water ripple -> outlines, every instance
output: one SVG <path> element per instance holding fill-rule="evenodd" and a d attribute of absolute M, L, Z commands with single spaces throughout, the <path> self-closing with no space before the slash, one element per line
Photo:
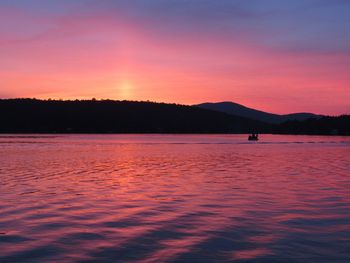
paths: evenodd
<path fill-rule="evenodd" d="M 245 142 L 247 136 L 213 135 L 186 135 L 180 136 L 138 135 L 20 136 L 5 135 L 0 137 L 1 148 L 0 187 L 0 262 L 9 262 L 223 262 L 349 262 L 350 226 L 350 139 L 342 137 L 273 136 L 265 135 L 262 143 L 253 144 Z"/>

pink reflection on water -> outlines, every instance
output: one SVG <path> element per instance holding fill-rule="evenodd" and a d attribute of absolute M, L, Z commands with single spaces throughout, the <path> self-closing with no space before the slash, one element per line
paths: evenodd
<path fill-rule="evenodd" d="M 348 258 L 339 252 L 350 229 L 349 216 L 350 188 L 349 167 L 350 139 L 338 137 L 263 136 L 263 143 L 247 144 L 245 135 L 231 136 L 226 135 L 168 136 L 114 135 L 110 136 L 69 136 L 16 138 L 0 137 L 1 145 L 0 151 L 1 161 L 0 237 L 1 245 L 0 258 L 19 262 L 27 252 L 36 254 L 40 260 L 58 260 L 66 258 L 73 260 L 129 260 L 153 262 L 187 259 L 193 257 L 198 261 L 208 261 L 238 259 L 268 258 L 285 251 L 290 251 L 297 259 L 299 251 L 306 250 L 322 259 L 322 255 L 334 255 L 334 260 Z M 294 246 L 288 247 L 289 239 Z M 274 249 L 275 245 L 279 247 L 279 252 Z M 27 140 L 32 143 L 21 143 Z"/>
<path fill-rule="evenodd" d="M 238 251 L 233 253 L 233 259 L 238 260 L 246 260 L 253 259 L 264 256 L 272 254 L 273 253 L 269 250 L 264 248 L 256 248 L 254 249 Z"/>

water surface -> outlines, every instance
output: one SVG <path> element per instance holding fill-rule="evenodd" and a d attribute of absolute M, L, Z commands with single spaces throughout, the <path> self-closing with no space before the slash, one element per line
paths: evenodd
<path fill-rule="evenodd" d="M 0 135 L 0 262 L 232 262 L 350 262 L 350 137 L 287 136 L 262 135 L 260 142 L 248 142 L 245 135 L 31 135 Z"/>

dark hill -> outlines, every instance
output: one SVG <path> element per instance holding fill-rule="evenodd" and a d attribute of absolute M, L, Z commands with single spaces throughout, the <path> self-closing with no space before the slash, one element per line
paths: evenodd
<path fill-rule="evenodd" d="M 302 121 L 288 121 L 277 126 L 275 128 L 274 132 L 281 134 L 292 134 L 315 135 L 350 135 L 350 115 L 344 115 L 336 117 L 325 116 L 321 118 L 317 119 L 310 119 Z"/>
<path fill-rule="evenodd" d="M 281 115 L 269 113 L 249 108 L 239 104 L 231 102 L 221 102 L 217 103 L 206 103 L 194 105 L 200 108 L 213 110 L 237 116 L 239 116 L 273 124 L 277 124 L 282 123 L 286 121 L 296 120 L 301 121 L 311 118 L 320 118 L 321 116 L 310 113 L 297 113 L 285 115 Z"/>
<path fill-rule="evenodd" d="M 188 106 L 169 104 L 146 102 L 119 101 L 105 100 L 101 101 L 93 100 L 71 101 L 49 100 L 23 99 L 8 99 L 4 100 L 0 100 L 0 133 L 249 133 L 253 131 L 260 132 L 271 132 L 270 125 L 257 121 L 241 117 L 234 116 L 219 112 Z"/>

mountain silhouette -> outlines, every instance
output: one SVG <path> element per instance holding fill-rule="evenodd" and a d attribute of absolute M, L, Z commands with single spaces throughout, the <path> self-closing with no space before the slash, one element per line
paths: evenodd
<path fill-rule="evenodd" d="M 218 103 L 206 103 L 195 105 L 194 106 L 204 109 L 214 110 L 219 112 L 223 112 L 229 114 L 257 120 L 268 123 L 275 124 L 279 124 L 288 121 L 301 121 L 306 120 L 310 118 L 319 118 L 323 116 L 310 113 L 296 113 L 284 115 L 273 114 L 258 110 L 252 109 L 237 103 L 231 102 L 220 102 Z"/>
<path fill-rule="evenodd" d="M 302 121 L 294 120 L 289 120 L 282 123 L 269 123 L 229 114 L 218 111 L 191 106 L 148 102 L 101 100 L 76 100 L 72 101 L 25 99 L 0 99 L 0 133 L 173 133 L 177 134 L 186 133 L 263 133 L 286 134 L 333 135 L 350 135 L 350 115 L 334 117 L 325 116 L 316 118 L 308 118 Z M 305 118 L 313 115 L 295 115 Z M 294 115 L 281 115 L 287 118 Z"/>
<path fill-rule="evenodd" d="M 272 132 L 272 126 L 262 122 L 228 114 L 184 105 L 146 102 L 102 100 L 78 100 L 72 101 L 50 100 L 24 99 L 0 99 L 0 133 L 231 133 Z"/>

